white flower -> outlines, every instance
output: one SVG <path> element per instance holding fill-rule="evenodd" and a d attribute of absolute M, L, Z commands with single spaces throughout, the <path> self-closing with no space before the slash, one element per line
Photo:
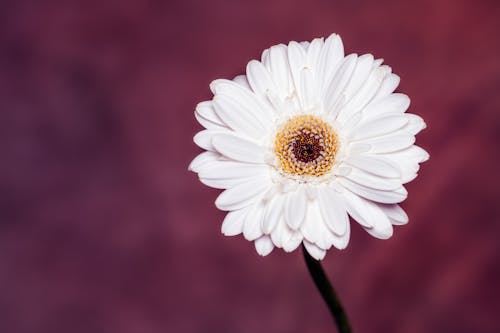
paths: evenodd
<path fill-rule="evenodd" d="M 349 215 L 374 237 L 386 239 L 393 235 L 393 225 L 407 224 L 408 217 L 398 204 L 408 196 L 404 184 L 416 178 L 420 163 L 428 159 L 429 155 L 422 149 L 414 145 L 415 135 L 426 126 L 420 116 L 405 113 L 410 103 L 408 96 L 394 92 L 399 83 L 399 77 L 391 72 L 391 68 L 369 54 L 359 56 L 352 54 L 345 56 L 341 38 L 334 34 L 325 40 L 316 38 L 311 42 L 280 44 L 264 50 L 261 61 L 252 60 L 247 64 L 246 73 L 231 80 L 215 80 L 209 85 L 215 97 L 210 101 L 201 102 L 196 108 L 195 117 L 205 129 L 194 136 L 196 145 L 206 150 L 193 160 L 189 169 L 197 173 L 201 182 L 211 187 L 226 190 L 220 194 L 215 203 L 218 208 L 228 212 L 222 226 L 222 233 L 230 237 L 242 233 L 247 240 L 254 241 L 257 252 L 264 257 L 276 247 L 293 252 L 302 242 L 312 257 L 321 260 L 332 245 L 342 250 L 348 245 L 350 234 Z"/>

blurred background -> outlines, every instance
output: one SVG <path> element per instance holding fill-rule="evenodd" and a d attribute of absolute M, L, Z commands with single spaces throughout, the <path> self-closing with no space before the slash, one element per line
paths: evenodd
<path fill-rule="evenodd" d="M 412 97 L 410 112 L 421 115 L 429 125 L 416 142 L 430 152 L 432 158 L 423 165 L 419 177 L 408 186 L 410 197 L 402 205 L 410 215 L 410 224 L 396 229 L 394 237 L 386 242 L 374 239 L 356 225 L 347 251 L 330 250 L 323 264 L 344 302 L 355 332 L 500 332 L 500 195 L 499 191 L 500 135 L 500 2 L 441 0 L 406 1 L 256 0 L 248 1 L 210 0 L 149 1 L 145 0 L 57 1 L 2 0 L 0 8 L 0 333 L 46 333 L 267 332 L 335 332 L 332 321 L 306 270 L 300 251 L 288 255 L 277 249 L 267 258 L 258 257 L 252 244 L 239 237 L 222 237 L 219 228 L 224 215 L 212 204 L 219 191 L 204 187 L 186 167 L 200 151 L 191 140 L 200 128 L 192 115 L 196 104 L 211 97 L 208 85 L 215 78 L 231 78 L 244 71 L 246 63 L 273 44 L 340 33 L 347 53 L 371 53 L 382 58 L 403 78 L 399 90 Z"/>

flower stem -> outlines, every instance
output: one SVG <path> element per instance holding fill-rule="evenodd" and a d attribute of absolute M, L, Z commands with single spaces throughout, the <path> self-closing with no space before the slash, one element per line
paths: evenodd
<path fill-rule="evenodd" d="M 340 301 L 326 275 L 319 261 L 311 257 L 303 245 L 302 247 L 304 256 L 309 272 L 313 279 L 322 297 L 326 303 L 334 320 L 335 320 L 339 333 L 351 333 L 352 331 L 348 319 Z"/>

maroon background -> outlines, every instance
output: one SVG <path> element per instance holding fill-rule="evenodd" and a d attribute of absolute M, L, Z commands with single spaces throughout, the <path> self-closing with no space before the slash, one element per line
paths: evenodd
<path fill-rule="evenodd" d="M 295 1 L 147 1 L 143 0 L 89 1 L 19 1 L 0 2 L 0 178 L 1 190 L 0 243 L 0 331 L 5 333 L 48 332 L 145 332 L 333 332 L 331 320 L 305 269 L 300 252 L 286 254 L 279 250 L 262 259 L 254 252 L 253 245 L 239 237 L 226 238 L 219 234 L 223 214 L 212 205 L 218 192 L 201 185 L 194 174 L 186 172 L 188 163 L 199 152 L 191 138 L 200 128 L 192 114 L 197 102 L 210 98 L 209 81 L 221 77 L 231 78 L 244 70 L 246 62 L 271 45 L 292 40 L 306 40 L 336 32 L 342 35 L 347 52 L 370 53 L 385 59 L 402 78 L 400 90 L 412 97 L 411 112 L 424 116 L 429 128 L 418 136 L 418 143 L 429 151 L 432 159 L 423 165 L 420 177 L 408 186 L 410 197 L 403 205 L 411 217 L 410 225 L 398 227 L 392 240 L 375 240 L 356 226 L 347 251 L 330 251 L 323 263 L 345 303 L 356 332 L 500 332 L 500 241 L 499 149 L 500 139 L 500 1 Z"/>

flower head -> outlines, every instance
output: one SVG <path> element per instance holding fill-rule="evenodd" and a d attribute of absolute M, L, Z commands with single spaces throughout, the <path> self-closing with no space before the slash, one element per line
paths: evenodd
<path fill-rule="evenodd" d="M 231 80 L 214 80 L 210 86 L 214 96 L 212 100 L 199 103 L 194 116 L 205 129 L 194 136 L 196 145 L 206 150 L 192 161 L 189 169 L 197 173 L 202 183 L 223 190 L 215 202 L 218 208 L 228 212 L 222 225 L 222 232 L 229 236 L 241 234 L 249 241 L 254 241 L 258 254 L 267 255 L 276 247 L 293 252 L 302 242 L 313 258 L 322 259 L 332 246 L 342 250 L 348 245 L 350 234 L 349 216 L 374 237 L 386 239 L 392 236 L 393 226 L 408 223 L 408 217 L 398 204 L 406 199 L 407 193 L 403 185 L 416 178 L 419 164 L 430 157 L 423 149 L 414 145 L 416 134 L 426 126 L 419 116 L 407 113 L 410 101 L 406 95 L 394 92 L 399 83 L 399 77 L 370 54 L 345 56 L 342 41 L 338 35 L 333 34 L 325 40 L 317 38 L 310 42 L 282 44 L 264 50 L 261 61 L 253 60 L 248 63 L 246 73 Z"/>

